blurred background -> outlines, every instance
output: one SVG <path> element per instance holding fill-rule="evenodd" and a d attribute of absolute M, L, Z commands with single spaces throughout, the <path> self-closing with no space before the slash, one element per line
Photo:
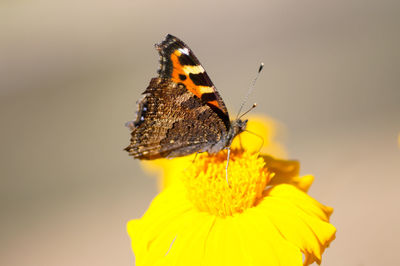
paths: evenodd
<path fill-rule="evenodd" d="M 395 0 L 273 1 L 170 1 L 21 0 L 0 2 L 0 73 L 1 175 L 0 198 L 0 264 L 9 266 L 76 265 L 134 265 L 134 260 L 126 230 L 126 222 L 143 214 L 158 191 L 156 178 L 144 173 L 138 163 L 121 150 L 129 143 L 129 131 L 123 123 L 133 119 L 137 100 L 158 68 L 158 55 L 153 46 L 170 33 L 182 39 L 193 49 L 222 95 L 232 114 L 236 113 L 261 61 L 265 62 L 265 68 L 248 103 L 258 102 L 256 113 L 268 115 L 286 126 L 282 138 L 290 157 L 301 160 L 303 174 L 313 174 L 317 178 L 309 193 L 318 200 L 336 208 L 331 220 L 338 230 L 336 239 L 323 256 L 323 265 L 394 265 L 398 260 L 400 229 L 400 146 L 399 142 L 400 124 L 400 2 Z"/>

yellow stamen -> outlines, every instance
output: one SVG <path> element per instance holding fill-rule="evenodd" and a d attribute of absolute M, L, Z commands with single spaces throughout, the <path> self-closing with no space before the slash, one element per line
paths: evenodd
<path fill-rule="evenodd" d="M 234 215 L 236 213 L 242 213 L 243 211 L 256 205 L 259 199 L 263 196 L 263 192 L 270 179 L 273 177 L 274 173 L 269 172 L 262 157 L 258 157 L 258 154 L 236 150 L 232 150 L 228 168 L 229 186 L 226 181 L 225 169 L 227 156 L 226 152 L 221 152 L 213 156 L 205 154 L 200 155 L 190 167 L 185 172 L 183 176 L 183 181 L 188 190 L 187 195 L 190 200 L 198 210 L 222 217 Z"/>

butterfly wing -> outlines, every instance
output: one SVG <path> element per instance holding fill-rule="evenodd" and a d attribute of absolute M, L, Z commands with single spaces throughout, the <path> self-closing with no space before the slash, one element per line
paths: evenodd
<path fill-rule="evenodd" d="M 214 148 L 219 150 L 223 148 L 218 146 L 221 140 L 226 137 L 227 131 L 224 123 L 217 114 L 206 104 L 196 97 L 182 85 L 168 80 L 158 78 L 154 78 L 144 93 L 144 97 L 139 103 L 138 117 L 130 125 L 132 129 L 131 138 L 131 143 L 126 149 L 130 154 L 136 158 L 143 159 L 155 159 L 165 157 L 176 157 L 188 155 L 198 151 L 212 151 Z"/>
<path fill-rule="evenodd" d="M 224 148 L 226 137 L 230 127 L 230 122 L 228 112 L 221 97 L 202 66 L 189 47 L 179 39 L 168 34 L 166 38 L 162 43 L 155 45 L 160 55 L 160 62 L 159 77 L 152 79 L 149 86 L 144 93 L 144 97 L 139 103 L 139 108 L 136 120 L 130 124 L 132 131 L 131 143 L 126 149 L 132 156 L 142 159 L 154 159 L 164 157 L 175 157 L 187 155 L 199 151 L 216 152 Z"/>

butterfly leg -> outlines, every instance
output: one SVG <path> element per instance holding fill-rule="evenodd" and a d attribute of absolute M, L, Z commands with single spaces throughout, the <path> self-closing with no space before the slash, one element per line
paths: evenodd
<path fill-rule="evenodd" d="M 227 147 L 228 152 L 227 153 L 227 162 L 225 170 L 226 170 L 226 181 L 229 187 L 228 173 L 228 169 L 230 156 L 230 147 Z"/>
<path fill-rule="evenodd" d="M 196 152 L 194 157 L 192 163 L 194 163 L 199 153 L 200 152 Z"/>
<path fill-rule="evenodd" d="M 194 157 L 192 161 L 192 165 L 194 163 L 197 157 L 200 152 L 196 152 Z M 184 171 L 185 171 L 191 166 L 189 166 L 185 168 Z"/>
<path fill-rule="evenodd" d="M 241 150 L 244 150 L 242 141 L 240 133 L 238 136 Z"/>

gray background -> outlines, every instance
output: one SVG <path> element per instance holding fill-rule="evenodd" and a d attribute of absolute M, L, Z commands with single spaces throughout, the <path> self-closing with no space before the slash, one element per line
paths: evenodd
<path fill-rule="evenodd" d="M 175 34 L 189 44 L 203 64 L 225 100 L 232 114 L 236 113 L 260 62 L 265 61 L 265 69 L 248 104 L 256 101 L 258 105 L 256 112 L 269 115 L 287 126 L 283 138 L 291 158 L 299 159 L 302 164 L 302 174 L 315 174 L 316 180 L 309 193 L 320 201 L 336 208 L 331 220 L 338 230 L 336 239 L 323 257 L 323 265 L 392 265 L 398 262 L 399 223 L 400 149 L 398 141 L 400 130 L 400 72 L 399 1 L 307 1 L 154 1 L 43 0 L 39 1 L 1 1 L 0 6 L 0 100 L 1 146 L 0 153 L 1 180 L 0 193 L 0 265 L 132 265 L 134 261 L 125 227 L 127 220 L 140 217 L 157 192 L 156 179 L 143 173 L 138 162 L 131 159 L 122 150 L 128 143 L 129 133 L 123 124 L 134 117 L 135 103 L 158 67 L 158 56 L 152 45 L 162 40 L 167 33 Z"/>

